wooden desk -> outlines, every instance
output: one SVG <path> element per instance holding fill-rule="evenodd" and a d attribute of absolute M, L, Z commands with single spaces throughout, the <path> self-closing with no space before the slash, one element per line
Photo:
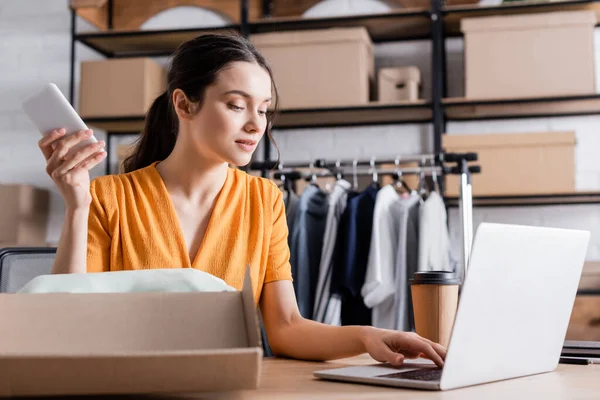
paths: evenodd
<path fill-rule="evenodd" d="M 312 372 L 317 370 L 349 365 L 370 364 L 374 361 L 364 356 L 335 362 L 318 363 L 276 359 L 264 359 L 261 384 L 258 390 L 215 395 L 203 398 L 240 400 L 255 399 L 277 399 L 281 400 L 296 399 L 327 399 L 331 400 L 360 399 L 459 399 L 463 400 L 476 399 L 508 399 L 512 400 L 523 399 L 591 399 L 600 397 L 600 365 L 591 365 L 587 366 L 559 364 L 557 370 L 550 373 L 442 392 L 433 392 L 409 389 L 389 388 L 367 385 L 324 381 L 314 378 Z"/>

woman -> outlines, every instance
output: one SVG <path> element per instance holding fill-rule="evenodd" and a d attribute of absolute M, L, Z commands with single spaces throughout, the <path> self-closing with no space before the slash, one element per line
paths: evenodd
<path fill-rule="evenodd" d="M 106 157 L 102 142 L 66 156 L 69 149 L 93 133 L 87 130 L 63 139 L 64 130 L 57 130 L 40 141 L 39 145 L 47 161 L 47 170 L 65 199 L 66 215 L 52 273 L 75 273 L 154 268 L 197 268 L 215 275 L 237 289 L 241 289 L 246 265 L 250 266 L 256 302 L 260 307 L 270 345 L 275 355 L 310 360 L 328 360 L 348 357 L 367 352 L 376 360 L 398 366 L 406 358 L 427 357 L 442 367 L 446 352 L 443 347 L 412 333 L 381 330 L 365 326 L 330 326 L 303 319 L 298 310 L 292 283 L 284 205 L 281 192 L 268 180 L 251 176 L 227 164 L 242 166 L 249 163 L 253 152 L 265 133 L 270 138 L 271 117 L 267 111 L 277 93 L 270 68 L 262 55 L 245 38 L 225 35 L 204 35 L 181 45 L 174 56 L 168 75 L 168 89 L 154 101 L 146 117 L 146 124 L 133 155 L 125 161 L 126 173 L 101 177 L 90 183 L 89 171 Z"/>

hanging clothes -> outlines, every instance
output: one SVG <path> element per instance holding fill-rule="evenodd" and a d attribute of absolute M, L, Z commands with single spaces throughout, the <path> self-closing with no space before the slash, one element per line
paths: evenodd
<path fill-rule="evenodd" d="M 324 318 L 323 323 L 335 326 L 342 326 L 342 320 L 341 315 L 342 311 L 342 300 L 341 287 L 339 275 L 344 273 L 347 257 L 347 253 L 346 249 L 348 237 L 348 230 L 350 215 L 350 211 L 348 206 L 351 200 L 359 194 L 355 192 L 349 192 L 347 196 L 347 204 L 338 222 L 338 230 L 334 250 L 332 256 L 331 266 L 330 295 Z M 339 271 L 341 267 L 342 271 Z"/>
<path fill-rule="evenodd" d="M 339 222 L 347 205 L 348 195 L 351 185 L 347 180 L 337 180 L 334 185 L 328 200 L 328 210 L 319 270 L 319 277 L 317 285 L 314 309 L 313 310 L 313 319 L 318 322 L 325 322 L 325 318 L 331 296 L 330 291 L 333 262 L 332 262 L 338 231 Z"/>
<path fill-rule="evenodd" d="M 290 242 L 290 261 L 292 269 L 293 284 L 297 299 L 300 313 L 304 318 L 311 319 L 313 310 L 320 263 L 323 239 L 328 208 L 327 194 L 314 185 L 309 185 L 304 191 L 300 197 L 291 235 Z"/>
<path fill-rule="evenodd" d="M 419 258 L 418 271 L 454 271 L 454 266 L 451 257 L 451 245 L 447 225 L 447 215 L 445 205 L 441 196 L 436 192 L 432 192 L 424 203 L 420 210 L 419 225 Z"/>
<path fill-rule="evenodd" d="M 405 202 L 391 185 L 386 185 L 377 194 L 373 217 L 373 224 L 370 248 L 364 285 L 361 291 L 365 305 L 372 309 L 372 325 L 379 328 L 390 329 L 396 329 L 395 295 L 397 288 L 395 284 L 397 250 L 401 225 L 399 222 L 405 213 Z"/>
<path fill-rule="evenodd" d="M 340 252 L 334 257 L 335 261 L 334 269 L 332 273 L 332 281 L 331 292 L 341 296 L 341 325 L 371 325 L 371 310 L 365 305 L 361 294 L 361 290 L 364 283 L 370 247 L 374 207 L 379 188 L 370 185 L 366 190 L 348 201 L 348 205 L 342 217 L 337 239 L 341 239 L 340 247 L 336 245 L 336 251 Z"/>
<path fill-rule="evenodd" d="M 394 310 L 395 312 L 395 329 L 403 331 L 410 331 L 414 329 L 414 322 L 412 300 L 412 295 L 410 290 L 409 281 L 418 269 L 420 249 L 420 212 L 422 204 L 422 199 L 418 194 L 414 193 L 402 201 L 402 207 L 398 218 L 399 228 L 399 233 L 397 245 L 395 286 L 396 290 Z"/>
<path fill-rule="evenodd" d="M 297 193 L 293 190 L 286 190 L 287 195 L 285 199 L 286 218 L 289 232 L 292 232 L 296 217 L 299 205 L 300 199 Z M 288 237 L 291 238 L 291 235 Z M 291 242 L 287 241 L 291 244 Z"/>

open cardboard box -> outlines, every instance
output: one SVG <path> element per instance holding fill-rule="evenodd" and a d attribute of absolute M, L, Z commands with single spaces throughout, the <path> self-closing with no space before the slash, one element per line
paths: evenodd
<path fill-rule="evenodd" d="M 54 293 L 50 294 L 0 294 L 0 396 L 16 396 L 190 393 L 253 389 L 258 387 L 263 353 L 250 276 L 246 274 L 242 292 L 167 293 L 163 292 L 143 293 L 83 294 Z"/>

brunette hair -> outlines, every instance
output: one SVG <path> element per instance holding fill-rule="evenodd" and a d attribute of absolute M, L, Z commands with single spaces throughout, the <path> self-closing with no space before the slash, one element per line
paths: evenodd
<path fill-rule="evenodd" d="M 123 167 L 124 172 L 130 172 L 150 165 L 154 162 L 165 160 L 174 149 L 178 134 L 178 120 L 172 102 L 172 94 L 177 89 L 181 89 L 190 101 L 197 103 L 201 106 L 206 88 L 215 82 L 220 72 L 233 62 L 246 62 L 255 63 L 262 67 L 270 76 L 275 96 L 274 111 L 267 114 L 267 126 L 265 134 L 279 152 L 271 134 L 273 119 L 277 110 L 278 91 L 273 78 L 273 73 L 267 61 L 250 41 L 238 34 L 230 33 L 226 34 L 206 34 L 181 44 L 176 50 L 167 74 L 167 90 L 155 99 L 146 115 L 144 128 L 132 153 L 124 160 Z"/>

